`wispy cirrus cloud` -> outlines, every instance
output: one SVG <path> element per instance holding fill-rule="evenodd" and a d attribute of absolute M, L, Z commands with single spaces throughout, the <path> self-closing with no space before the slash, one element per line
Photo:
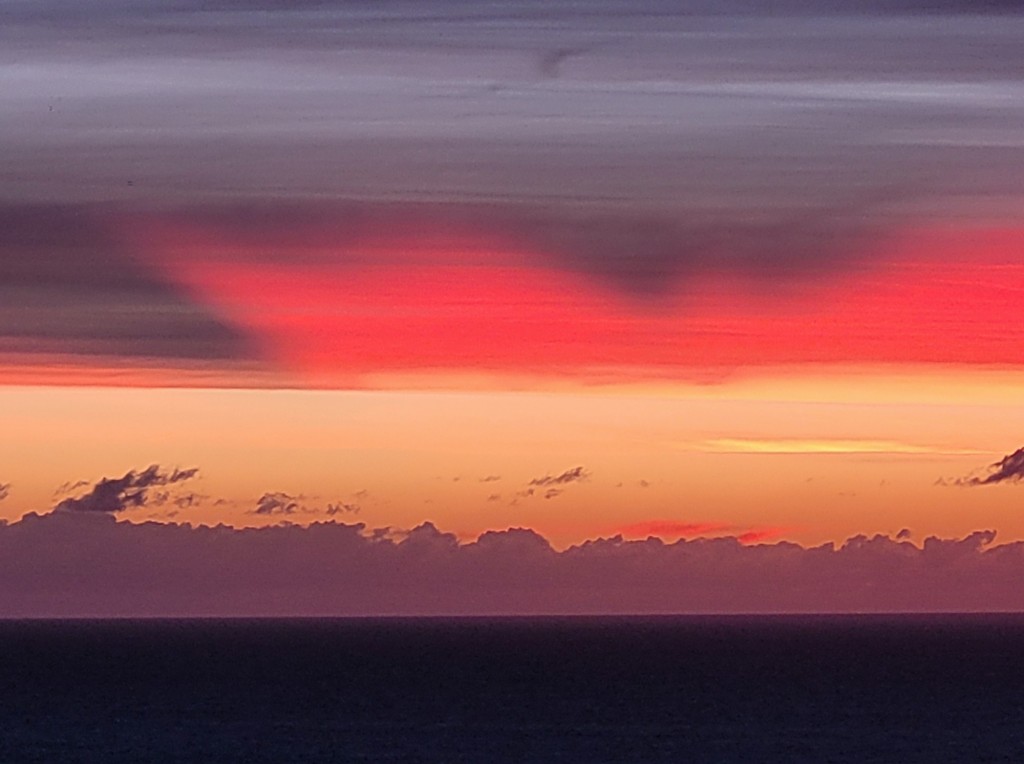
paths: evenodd
<path fill-rule="evenodd" d="M 686 450 L 714 453 L 790 454 L 895 454 L 918 455 L 971 455 L 985 452 L 966 448 L 956 448 L 891 440 L 849 438 L 845 439 L 829 438 L 740 438 L 728 437 L 675 443 L 675 447 Z"/>

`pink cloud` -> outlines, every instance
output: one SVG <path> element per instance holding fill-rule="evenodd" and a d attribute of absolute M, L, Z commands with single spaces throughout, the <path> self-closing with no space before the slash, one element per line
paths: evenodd
<path fill-rule="evenodd" d="M 628 538 L 645 538 L 649 536 L 662 537 L 684 537 L 702 535 L 710 533 L 721 533 L 731 530 L 732 526 L 719 523 L 692 523 L 669 520 L 646 520 L 616 528 L 617 532 Z"/>

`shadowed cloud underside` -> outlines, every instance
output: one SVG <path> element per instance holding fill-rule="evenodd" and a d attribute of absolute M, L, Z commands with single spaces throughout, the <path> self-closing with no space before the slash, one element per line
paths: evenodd
<path fill-rule="evenodd" d="M 994 532 L 980 531 L 959 540 L 928 538 L 921 547 L 884 536 L 852 538 L 842 545 L 806 548 L 790 543 L 743 545 L 735 538 L 698 539 L 666 544 L 657 539 L 629 542 L 619 537 L 590 541 L 558 553 L 534 531 L 519 529 L 487 533 L 466 544 L 426 523 L 398 539 L 364 532 L 365 526 L 330 523 L 257 529 L 118 522 L 108 514 L 55 512 L 0 526 L 0 616 L 287 615 L 790 612 L 1018 610 L 1024 607 L 1019 580 L 1024 567 L 1024 542 L 993 546 Z"/>

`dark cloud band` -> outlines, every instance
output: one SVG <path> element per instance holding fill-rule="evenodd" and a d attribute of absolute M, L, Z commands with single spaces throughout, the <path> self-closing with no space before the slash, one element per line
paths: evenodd
<path fill-rule="evenodd" d="M 0 616 L 378 615 L 639 613 L 1020 611 L 1024 606 L 1019 579 L 1024 566 L 1024 542 L 993 546 L 994 532 L 980 531 L 961 539 L 926 538 L 922 546 L 884 536 L 856 537 L 839 546 L 802 547 L 791 543 L 744 545 L 736 538 L 697 539 L 666 544 L 656 539 L 630 542 L 619 537 L 588 542 L 559 552 L 533 531 L 521 529 L 487 533 L 464 545 L 428 523 L 403 534 L 369 533 L 362 524 L 321 523 L 252 529 L 117 522 L 108 512 L 55 512 L 0 526 Z"/>

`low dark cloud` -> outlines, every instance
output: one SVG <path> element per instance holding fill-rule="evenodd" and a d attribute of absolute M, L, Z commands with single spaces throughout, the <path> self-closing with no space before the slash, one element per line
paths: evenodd
<path fill-rule="evenodd" d="M 129 471 L 119 478 L 104 478 L 99 481 L 86 493 L 80 497 L 63 499 L 54 507 L 57 512 L 85 512 L 118 513 L 131 509 L 145 506 L 150 503 L 163 504 L 170 498 L 160 493 L 159 497 L 151 493 L 152 488 L 174 485 L 193 479 L 198 473 L 198 468 L 165 470 L 155 464 L 141 471 Z"/>
<path fill-rule="evenodd" d="M 117 520 L 108 512 L 57 512 L 31 515 L 0 527 L 0 616 L 378 615 L 652 613 L 741 613 L 1024 611 L 1024 592 L 1019 584 L 1024 566 L 1024 541 L 995 546 L 993 531 L 979 531 L 959 539 L 926 538 L 921 546 L 884 535 L 854 537 L 842 544 L 805 547 L 791 543 L 744 543 L 741 537 L 699 538 L 666 543 L 656 538 L 632 541 L 617 537 L 592 540 L 558 552 L 532 529 L 492 530 L 467 544 L 427 523 L 404 533 L 334 522 L 241 529 L 149 522 L 136 524 Z"/>
<path fill-rule="evenodd" d="M 528 485 L 541 487 L 563 485 L 587 480 L 591 474 L 581 466 L 577 466 L 555 476 L 548 475 L 530 480 Z"/>
<path fill-rule="evenodd" d="M 302 514 L 317 514 L 321 513 L 331 516 L 342 514 L 358 514 L 361 510 L 361 506 L 357 503 L 341 501 L 329 502 L 322 506 L 315 502 L 316 497 L 289 494 L 285 492 L 266 492 L 258 499 L 254 508 L 250 510 L 249 514 L 268 516 L 288 516 Z M 367 491 L 359 491 L 355 493 L 367 496 Z"/>
<path fill-rule="evenodd" d="M 250 512 L 251 514 L 264 515 L 289 515 L 308 511 L 304 504 L 302 504 L 303 497 L 280 492 L 266 492 L 258 499 L 255 507 Z"/>
<path fill-rule="evenodd" d="M 1024 446 L 989 466 L 987 476 L 972 476 L 955 480 L 953 484 L 960 486 L 972 486 L 989 485 L 1008 482 L 1013 483 L 1021 481 L 1024 477 Z M 949 484 L 947 480 L 944 484 Z"/>

